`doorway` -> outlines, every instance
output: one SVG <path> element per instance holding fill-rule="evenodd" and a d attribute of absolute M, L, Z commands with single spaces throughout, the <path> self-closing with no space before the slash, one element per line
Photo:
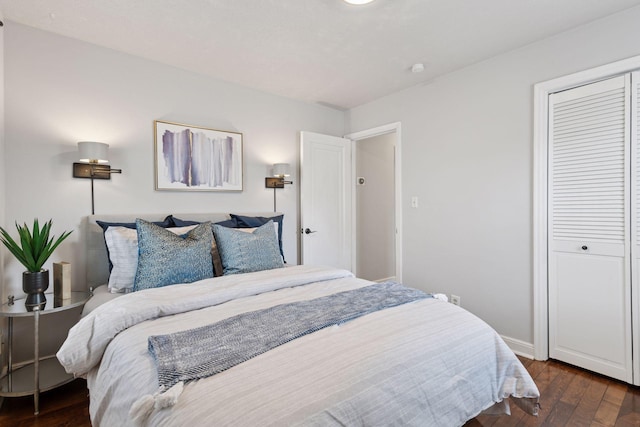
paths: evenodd
<path fill-rule="evenodd" d="M 366 279 L 376 281 L 393 280 L 401 282 L 402 278 L 402 205 L 401 182 L 401 127 L 399 122 L 390 124 L 347 135 L 346 138 L 352 140 L 354 197 L 353 198 L 353 259 L 352 263 L 355 275 Z"/>
<path fill-rule="evenodd" d="M 355 149 L 355 163 L 356 185 L 354 194 L 355 198 L 355 243 L 356 257 L 355 272 L 360 277 L 369 280 L 381 282 L 395 279 L 395 170 L 394 166 L 395 146 L 395 132 L 354 141 Z"/>
<path fill-rule="evenodd" d="M 299 226 L 300 252 L 299 264 L 329 265 L 350 270 L 359 276 L 357 261 L 358 257 L 356 228 L 358 223 L 357 199 L 354 195 L 357 185 L 356 164 L 357 158 L 356 147 L 359 141 L 386 135 L 389 140 L 393 142 L 393 203 L 388 208 L 393 219 L 389 246 L 392 251 L 390 272 L 373 280 L 393 279 L 398 282 L 402 282 L 402 208 L 401 175 L 401 126 L 398 122 L 351 134 L 343 138 L 304 131 L 300 135 L 301 158 L 300 165 L 300 222 Z M 360 209 L 362 214 L 375 221 L 379 209 L 377 205 L 372 210 Z"/>

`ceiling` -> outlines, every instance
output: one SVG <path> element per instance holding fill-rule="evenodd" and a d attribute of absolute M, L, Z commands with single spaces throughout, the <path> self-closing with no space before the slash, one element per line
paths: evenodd
<path fill-rule="evenodd" d="M 426 82 L 452 71 L 640 4 L 640 0 L 379 0 L 364 6 L 354 6 L 335 0 L 0 0 L 0 13 L 8 20 L 131 54 L 285 97 L 346 109 L 363 104 L 405 88 Z M 424 63 L 425 72 L 411 73 L 413 63 Z"/>

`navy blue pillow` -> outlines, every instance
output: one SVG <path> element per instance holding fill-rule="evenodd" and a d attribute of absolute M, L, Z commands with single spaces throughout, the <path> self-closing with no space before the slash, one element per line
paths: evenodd
<path fill-rule="evenodd" d="M 104 239 L 104 234 L 109 227 L 123 227 L 131 229 L 136 229 L 136 222 L 130 223 L 106 222 L 97 220 L 96 223 L 102 228 L 103 232 L 103 237 Z M 153 222 L 153 224 L 157 225 L 163 228 L 176 227 L 174 223 L 172 215 L 169 215 L 162 221 Z M 109 249 L 107 245 L 105 239 L 105 244 L 107 252 L 109 264 L 109 272 L 111 272 L 113 268 L 113 265 L 110 259 Z"/>
<path fill-rule="evenodd" d="M 136 222 L 128 223 L 109 222 L 101 221 L 97 220 L 96 222 L 103 230 L 103 234 L 107 229 L 109 226 L 117 227 L 115 226 L 133 229 L 137 228 L 136 227 Z M 172 215 L 168 215 L 165 219 L 161 221 L 153 222 L 153 224 L 157 225 L 164 228 L 175 227 L 179 226 L 174 223 Z M 189 225 L 195 225 L 193 224 L 186 224 Z"/>
<path fill-rule="evenodd" d="M 239 227 L 236 220 L 232 218 L 232 219 L 222 221 L 214 223 L 215 224 L 223 226 L 229 228 L 237 228 Z"/>
<path fill-rule="evenodd" d="M 172 220 L 176 227 L 179 227 L 195 225 L 202 223 L 201 221 L 184 220 L 171 216 Z M 237 228 L 237 223 L 235 219 L 229 219 L 231 220 L 226 220 L 215 223 L 216 224 L 224 226 L 230 228 Z"/>
<path fill-rule="evenodd" d="M 284 255 L 282 247 L 283 215 L 280 215 L 272 217 L 255 217 L 230 214 L 233 220 L 235 220 L 238 224 L 236 228 L 252 228 L 259 227 L 271 220 L 278 223 L 278 243 L 281 254 L 284 260 Z"/>

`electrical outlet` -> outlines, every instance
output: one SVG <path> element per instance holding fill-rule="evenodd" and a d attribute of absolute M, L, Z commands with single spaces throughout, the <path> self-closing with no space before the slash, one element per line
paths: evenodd
<path fill-rule="evenodd" d="M 451 294 L 451 297 L 450 302 L 455 305 L 460 306 L 461 304 L 461 300 L 460 296 Z"/>

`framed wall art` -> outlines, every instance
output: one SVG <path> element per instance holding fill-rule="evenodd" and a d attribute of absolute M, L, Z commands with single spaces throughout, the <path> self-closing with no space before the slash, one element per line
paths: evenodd
<path fill-rule="evenodd" d="M 159 121 L 154 121 L 155 131 L 155 190 L 198 191 L 243 191 L 243 137 L 242 133 L 223 131 L 195 126 Z"/>

